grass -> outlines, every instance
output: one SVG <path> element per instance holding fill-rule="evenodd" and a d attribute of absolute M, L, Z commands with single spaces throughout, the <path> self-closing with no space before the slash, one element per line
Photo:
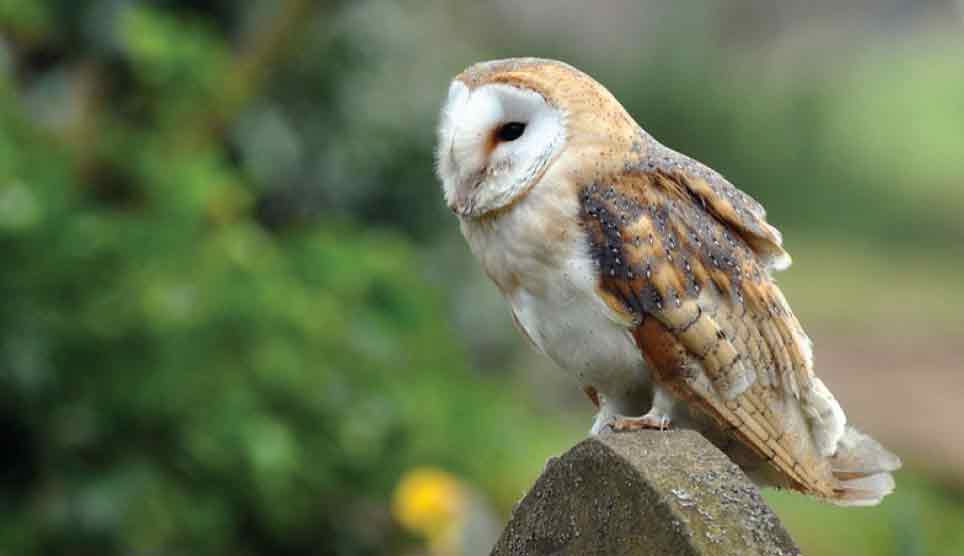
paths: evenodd
<path fill-rule="evenodd" d="M 833 506 L 795 493 L 769 490 L 764 495 L 804 553 L 825 556 L 957 556 L 964 553 L 964 491 L 958 486 L 944 484 L 914 469 L 900 471 L 897 475 L 897 491 L 891 495 L 879 506 L 867 508 L 845 508 Z"/>

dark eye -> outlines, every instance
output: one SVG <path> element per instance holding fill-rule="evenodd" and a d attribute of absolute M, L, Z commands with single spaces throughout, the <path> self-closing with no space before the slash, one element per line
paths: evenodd
<path fill-rule="evenodd" d="M 524 132 L 527 124 L 520 122 L 510 122 L 503 125 L 498 129 L 497 134 L 498 139 L 502 141 L 513 141 L 519 138 Z"/>

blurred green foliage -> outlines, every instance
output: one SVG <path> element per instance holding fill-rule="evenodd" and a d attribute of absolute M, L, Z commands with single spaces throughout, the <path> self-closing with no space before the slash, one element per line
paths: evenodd
<path fill-rule="evenodd" d="M 31 2 L 12 10 L 7 3 L 4 24 L 24 40 L 26 81 L 50 79 L 38 118 L 59 101 L 70 113 L 39 127 L 9 67 L 0 86 L 0 292 L 0 437 L 3 441 L 0 542 L 4 554 L 357 554 L 395 552 L 406 540 L 388 513 L 386 502 L 402 470 L 425 461 L 446 466 L 507 499 L 525 486 L 523 438 L 510 424 L 530 419 L 520 403 L 465 370 L 463 351 L 443 320 L 440 293 L 423 279 L 419 254 L 396 234 L 333 219 L 310 226 L 268 226 L 258 219 L 258 192 L 235 161 L 219 125 L 245 102 L 243 86 L 230 90 L 249 61 L 236 61 L 223 35 L 200 18 L 140 5 L 117 14 L 114 51 L 101 57 L 90 53 L 50 76 L 45 57 L 75 57 L 55 41 L 77 33 L 75 20 Z M 483 456 L 472 451 L 480 443 L 494 449 Z"/>
<path fill-rule="evenodd" d="M 458 61 L 436 57 L 439 44 L 413 46 L 417 30 L 441 30 L 435 11 L 419 2 L 310 2 L 0 0 L 0 442 L 0 554 L 401 554 L 415 543 L 389 515 L 389 496 L 403 471 L 425 463 L 455 472 L 506 512 L 550 454 L 568 447 L 587 428 L 533 403 L 511 375 L 472 370 L 468 347 L 507 348 L 469 317 L 459 333 L 450 309 L 481 315 L 489 310 L 457 284 L 465 257 L 447 257 L 457 234 L 441 206 L 432 174 L 432 119 L 449 75 L 493 49 L 462 44 L 503 40 L 456 28 L 445 51 Z M 961 120 L 950 118 L 964 92 L 958 58 L 944 51 L 908 52 L 898 63 L 868 59 L 866 72 L 836 83 L 800 81 L 761 84 L 712 58 L 689 59 L 682 49 L 608 83 L 653 135 L 719 168 L 766 204 L 778 222 L 806 231 L 807 238 L 836 237 L 911 250 L 924 246 L 943 257 L 964 239 L 960 222 Z M 883 553 L 888 527 L 930 517 L 924 533 L 954 544 L 963 504 L 936 495 L 940 488 L 923 479 L 908 482 L 913 518 L 867 513 L 862 554 Z M 777 498 L 795 534 L 820 547 L 807 525 L 839 515 Z M 892 554 L 945 553 L 899 526 Z M 923 103 L 904 86 L 905 68 L 934 95 Z M 885 138 L 905 133 L 909 121 L 920 148 L 905 149 Z M 923 106 L 913 119 L 880 116 Z M 582 65 L 577 52 L 548 51 Z M 395 68 L 404 57 L 420 63 Z"/>

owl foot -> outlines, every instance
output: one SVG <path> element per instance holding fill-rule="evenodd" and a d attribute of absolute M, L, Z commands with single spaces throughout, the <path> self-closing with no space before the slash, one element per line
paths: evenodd
<path fill-rule="evenodd" d="M 669 417 L 661 414 L 651 412 L 644 415 L 636 417 L 614 416 L 604 425 L 604 429 L 607 429 L 613 432 L 625 432 L 641 430 L 658 430 L 662 431 L 670 428 L 672 423 Z"/>

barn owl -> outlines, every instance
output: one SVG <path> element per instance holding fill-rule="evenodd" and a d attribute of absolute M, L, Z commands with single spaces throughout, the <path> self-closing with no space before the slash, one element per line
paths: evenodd
<path fill-rule="evenodd" d="M 790 265 L 779 231 L 766 221 L 763 207 L 710 168 L 662 145 L 641 128 L 607 89 L 587 75 L 563 62 L 528 58 L 484 62 L 471 66 L 453 79 L 441 114 L 436 160 L 446 203 L 459 219 L 461 232 L 483 269 L 505 297 L 517 328 L 536 348 L 576 378 L 599 409 L 590 433 L 673 427 L 696 429 L 718 446 L 760 484 L 794 489 L 842 505 L 874 505 L 895 488 L 891 473 L 900 467 L 900 460 L 867 435 L 850 426 L 839 403 L 813 371 L 811 343 L 770 273 Z"/>

